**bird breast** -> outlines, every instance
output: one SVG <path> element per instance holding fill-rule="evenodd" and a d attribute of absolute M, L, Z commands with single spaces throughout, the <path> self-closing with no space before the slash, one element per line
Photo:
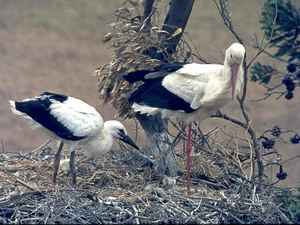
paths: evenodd
<path fill-rule="evenodd" d="M 109 152 L 112 147 L 113 143 L 113 139 L 111 135 L 108 135 L 104 136 L 103 134 L 95 137 L 93 137 L 91 138 L 82 143 L 84 153 L 87 157 L 92 159 L 100 157 Z"/>

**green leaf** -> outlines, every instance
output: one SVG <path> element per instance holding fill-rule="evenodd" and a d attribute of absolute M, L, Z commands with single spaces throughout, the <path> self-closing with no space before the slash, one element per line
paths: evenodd
<path fill-rule="evenodd" d="M 281 46 L 275 54 L 275 57 L 281 57 L 288 54 L 288 52 L 289 52 L 291 51 L 293 46 L 289 45 L 284 45 L 282 46 Z"/>
<path fill-rule="evenodd" d="M 273 55 L 277 58 L 281 58 L 288 57 L 290 61 L 297 59 L 299 50 L 297 49 L 299 45 L 296 40 L 300 40 L 300 10 L 296 6 L 292 4 L 290 0 L 265 0 L 262 12 L 262 16 L 260 20 L 262 30 L 263 30 L 272 47 L 278 48 L 277 52 Z"/>
<path fill-rule="evenodd" d="M 264 65 L 258 62 L 251 67 L 251 75 L 252 73 L 251 79 L 252 81 L 261 83 L 262 84 L 268 84 L 270 81 L 274 72 L 274 70 L 272 66 L 270 65 Z"/>

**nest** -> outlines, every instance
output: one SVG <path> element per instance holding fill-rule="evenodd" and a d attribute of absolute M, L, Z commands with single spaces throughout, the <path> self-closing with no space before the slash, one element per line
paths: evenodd
<path fill-rule="evenodd" d="M 122 75 L 135 70 L 150 69 L 167 62 L 187 62 L 192 60 L 191 49 L 189 45 L 183 39 L 179 44 L 176 53 L 170 55 L 167 50 L 166 47 L 161 44 L 162 35 L 168 35 L 168 38 L 174 38 L 182 32 L 180 28 L 172 34 L 169 34 L 165 31 L 159 28 L 159 25 L 156 25 L 158 20 L 158 14 L 155 10 L 151 15 L 152 19 L 152 26 L 148 29 L 145 28 L 145 22 L 141 19 L 142 17 L 138 12 L 136 5 L 131 1 L 127 1 L 124 7 L 120 8 L 115 11 L 115 21 L 111 24 L 111 32 L 105 35 L 103 41 L 105 42 L 109 42 L 113 51 L 111 62 L 100 66 L 96 71 L 96 75 L 98 78 L 98 89 L 101 97 L 106 102 L 111 101 L 114 107 L 118 110 L 121 117 L 131 116 L 133 115 L 127 100 L 128 95 L 134 87 L 122 79 Z M 164 61 L 151 57 L 155 52 L 160 54 Z"/>
<path fill-rule="evenodd" d="M 194 179 L 191 195 L 186 195 L 185 178 L 181 177 L 164 179 L 160 182 L 153 176 L 149 168 L 143 168 L 140 160 L 130 150 L 113 151 L 98 163 L 86 162 L 83 155 L 79 154 L 77 161 L 78 184 L 75 189 L 70 186 L 67 174 L 61 171 L 57 180 L 58 185 L 54 186 L 51 181 L 52 173 L 52 163 L 55 152 L 47 145 L 36 151 L 24 154 L 18 153 L 4 153 L 0 155 L 1 170 L 0 174 L 0 223 L 24 223 L 28 224 L 55 223 L 72 224 L 76 223 L 89 224 L 95 223 L 118 224 L 131 223 L 135 224 L 144 223 L 281 223 L 290 222 L 277 197 L 277 189 L 270 187 L 259 193 L 254 185 L 247 180 L 238 176 L 233 177 L 230 188 L 217 188 L 209 182 L 198 182 Z M 221 175 L 217 172 L 215 178 Z"/>

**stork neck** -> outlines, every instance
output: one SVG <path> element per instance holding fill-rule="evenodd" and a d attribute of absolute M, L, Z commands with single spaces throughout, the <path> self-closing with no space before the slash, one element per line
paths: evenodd
<path fill-rule="evenodd" d="M 113 139 L 113 136 L 111 130 L 107 127 L 106 127 L 104 123 L 104 127 L 101 132 L 101 137 L 102 135 L 103 139 Z"/>
<path fill-rule="evenodd" d="M 225 83 L 229 85 L 229 87 L 231 87 L 230 80 L 231 82 L 232 70 L 232 69 L 230 65 L 225 60 L 223 74 L 223 78 L 222 78 Z"/>
<path fill-rule="evenodd" d="M 96 158 L 104 154 L 109 151 L 110 151 L 111 148 L 113 143 L 113 139 L 112 136 L 103 129 L 104 130 L 101 130 L 100 134 L 96 136 L 94 136 L 90 139 L 89 140 L 86 145 L 87 145 L 87 151 L 85 151 L 85 153 L 88 157 L 89 158 Z"/>

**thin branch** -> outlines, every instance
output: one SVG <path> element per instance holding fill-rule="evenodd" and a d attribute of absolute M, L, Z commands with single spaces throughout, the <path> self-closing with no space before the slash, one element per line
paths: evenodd
<path fill-rule="evenodd" d="M 262 157 L 260 151 L 260 146 L 258 142 L 256 134 L 254 130 L 250 125 L 250 119 L 248 114 L 245 109 L 244 105 L 247 94 L 248 74 L 247 60 L 247 56 L 246 53 L 243 62 L 243 72 L 244 80 L 242 92 L 242 96 L 237 98 L 240 106 L 241 112 L 245 121 L 244 123 L 235 119 L 229 118 L 226 119 L 242 127 L 246 130 L 250 137 L 252 141 L 252 145 L 255 152 L 256 157 L 256 161 L 258 169 L 258 187 L 259 191 L 263 182 L 264 167 L 263 166 Z M 219 13 L 222 18 L 224 23 L 227 28 L 233 35 L 241 44 L 244 44 L 244 41 L 242 39 L 235 30 L 231 21 L 231 16 L 230 18 L 229 12 L 226 4 L 229 2 L 226 0 L 219 0 L 217 3 L 217 0 L 213 0 L 217 8 Z"/>
<path fill-rule="evenodd" d="M 245 124 L 239 120 L 235 118 L 231 117 L 226 114 L 225 114 L 220 111 L 218 111 L 218 112 L 210 117 L 215 118 L 221 118 L 231 122 L 245 129 L 247 129 L 247 128 L 246 124 Z"/>
<path fill-rule="evenodd" d="M 216 0 L 212 1 L 214 2 L 221 17 L 222 17 L 224 24 L 226 27 L 232 34 L 236 39 L 236 40 L 242 44 L 244 43 L 242 39 L 238 33 L 235 30 L 232 24 L 231 20 L 231 16 L 230 16 L 227 8 L 228 0 Z"/>
<path fill-rule="evenodd" d="M 143 23 L 140 29 L 142 31 L 149 32 L 151 28 L 151 18 L 154 13 L 156 9 L 153 6 L 155 0 L 144 0 L 144 8 L 143 19 Z"/>

